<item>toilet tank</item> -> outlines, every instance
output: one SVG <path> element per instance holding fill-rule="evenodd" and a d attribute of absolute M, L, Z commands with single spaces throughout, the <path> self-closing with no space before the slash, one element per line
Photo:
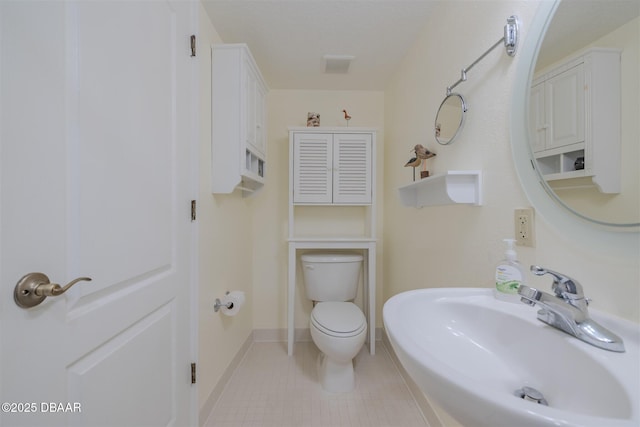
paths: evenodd
<path fill-rule="evenodd" d="M 363 256 L 357 253 L 318 253 L 312 252 L 301 255 L 305 289 L 307 298 L 314 301 L 350 301 L 356 297 Z"/>

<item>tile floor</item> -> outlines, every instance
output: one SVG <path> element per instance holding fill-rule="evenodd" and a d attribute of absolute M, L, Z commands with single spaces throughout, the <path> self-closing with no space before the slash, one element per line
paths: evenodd
<path fill-rule="evenodd" d="M 371 357 L 365 345 L 355 360 L 356 386 L 353 392 L 338 394 L 326 393 L 316 379 L 316 360 L 319 351 L 312 342 L 297 342 L 293 357 L 287 357 L 286 343 L 253 343 L 231 378 L 205 424 L 206 427 L 270 427 L 322 427 L 363 426 L 409 427 L 428 426 L 401 376 L 383 345 L 378 340 L 375 355 Z"/>

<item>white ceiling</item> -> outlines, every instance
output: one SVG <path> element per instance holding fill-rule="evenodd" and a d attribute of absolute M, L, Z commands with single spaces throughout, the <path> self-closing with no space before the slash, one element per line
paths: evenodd
<path fill-rule="evenodd" d="M 398 64 L 423 28 L 430 11 L 437 2 L 433 0 L 203 0 L 204 6 L 216 30 L 225 43 L 247 43 L 270 88 L 280 89 L 382 90 Z M 355 57 L 347 74 L 325 74 L 323 55 L 351 55 Z"/>
<path fill-rule="evenodd" d="M 557 9 L 541 47 L 537 66 L 541 68 L 559 60 L 571 53 L 591 43 L 631 20 L 640 15 L 640 0 L 563 0 Z"/>
<path fill-rule="evenodd" d="M 270 88 L 276 89 L 383 90 L 399 63 L 425 26 L 429 16 L 439 2 L 456 0 L 202 0 L 205 9 L 218 33 L 225 43 L 247 43 Z M 560 58 L 593 40 L 594 31 L 598 37 L 638 15 L 640 8 L 640 0 L 563 0 L 553 23 L 554 28 L 545 41 L 544 54 L 546 63 Z M 355 57 L 347 74 L 325 74 L 323 55 L 351 55 Z"/>

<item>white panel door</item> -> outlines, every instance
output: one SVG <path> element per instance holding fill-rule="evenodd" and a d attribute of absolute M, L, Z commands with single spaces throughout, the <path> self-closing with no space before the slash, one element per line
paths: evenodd
<path fill-rule="evenodd" d="M 190 81 L 195 63 L 188 49 L 195 7 L 191 2 L 151 1 L 46 2 L 0 1 L 1 78 L 0 191 L 0 329 L 0 399 L 2 403 L 1 426 L 183 426 L 197 424 L 190 408 L 195 392 L 190 382 L 191 336 L 189 329 L 191 223 L 188 209 L 191 190 L 190 151 L 193 146 L 192 122 L 194 101 Z M 33 308 L 19 308 L 14 301 L 14 286 L 24 274 L 40 271 L 60 285 L 85 275 L 94 280 L 78 283 L 63 295 L 49 297 Z"/>

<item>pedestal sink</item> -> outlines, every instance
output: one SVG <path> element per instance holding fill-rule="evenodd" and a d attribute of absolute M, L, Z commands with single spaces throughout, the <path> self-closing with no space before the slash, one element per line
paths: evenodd
<path fill-rule="evenodd" d="M 463 425 L 471 427 L 527 426 L 636 427 L 640 425 L 640 325 L 592 310 L 590 314 L 594 319 L 616 333 L 625 341 L 626 353 L 616 353 L 594 347 L 537 320 L 536 309 L 523 304 L 496 300 L 491 289 L 471 288 L 433 288 L 405 292 L 388 299 L 383 308 L 384 327 L 397 357 L 411 377 L 429 398 L 434 400 Z M 548 406 L 538 403 L 541 397 Z"/>

